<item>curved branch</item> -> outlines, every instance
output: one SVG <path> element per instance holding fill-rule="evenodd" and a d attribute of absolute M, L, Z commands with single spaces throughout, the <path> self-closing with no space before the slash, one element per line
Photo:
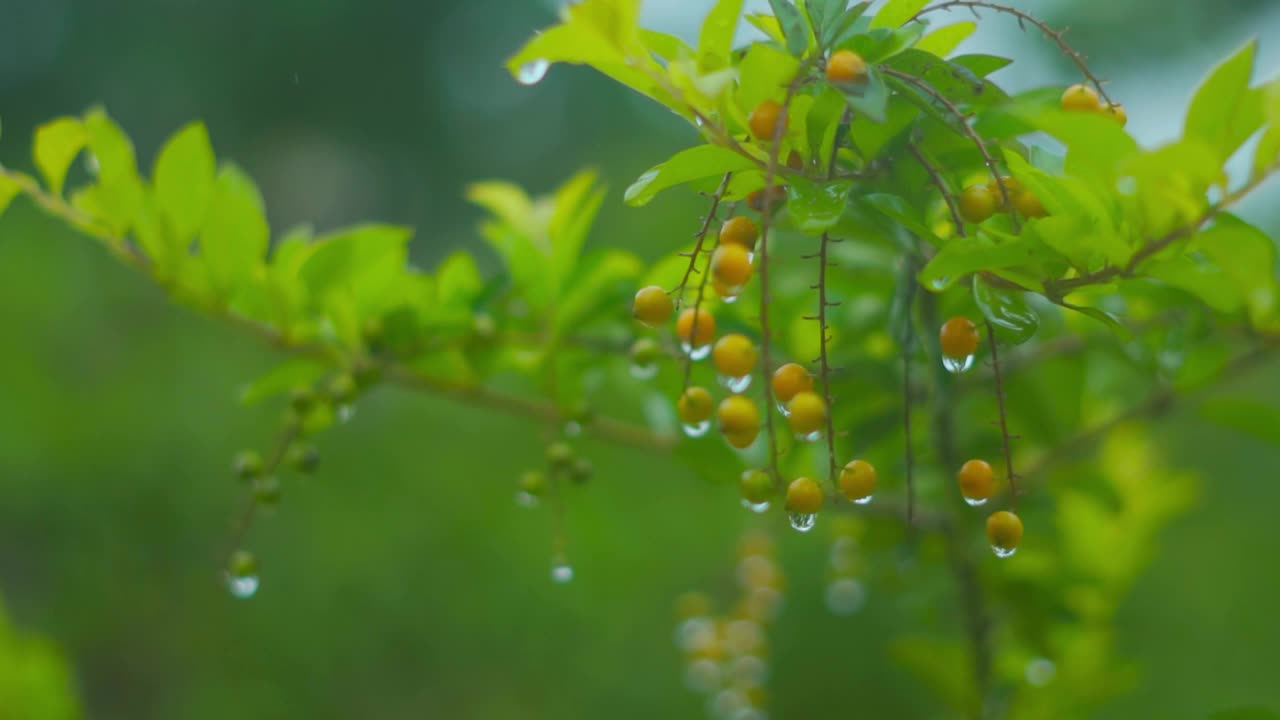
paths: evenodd
<path fill-rule="evenodd" d="M 991 322 L 987 320 L 986 325 L 992 359 L 992 369 L 996 396 L 999 413 L 999 420 L 1010 498 L 1010 509 L 1015 512 L 1018 494 L 1016 482 L 1017 478 L 1012 461 L 1010 441 L 1010 435 L 1008 431 L 1004 392 L 998 350 L 998 344 L 994 327 Z"/>
<path fill-rule="evenodd" d="M 932 182 L 939 191 L 948 209 L 958 235 L 963 238 L 966 234 L 964 223 L 954 196 L 948 187 L 937 169 L 924 155 L 917 145 L 913 142 L 909 142 L 907 146 L 909 151 L 928 174 Z"/>
<path fill-rule="evenodd" d="M 726 173 L 721 183 L 713 195 L 711 206 L 697 235 L 696 245 L 690 256 L 690 261 L 680 285 L 670 293 L 681 293 L 677 300 L 677 309 L 683 298 L 683 293 L 691 273 L 696 271 L 695 266 L 712 223 L 716 218 L 716 213 L 731 180 L 733 173 Z M 708 258 L 700 279 L 693 308 L 694 314 L 689 334 L 690 338 L 697 338 L 700 311 L 708 279 L 711 273 L 711 254 Z M 684 354 L 683 360 L 684 366 L 682 385 L 682 391 L 688 389 L 693 365 L 692 352 Z"/>

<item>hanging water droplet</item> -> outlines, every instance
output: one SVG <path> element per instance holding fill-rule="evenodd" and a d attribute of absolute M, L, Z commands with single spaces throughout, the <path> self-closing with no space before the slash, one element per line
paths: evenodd
<path fill-rule="evenodd" d="M 944 356 L 942 360 L 944 368 L 949 372 L 953 374 L 958 374 L 963 373 L 971 369 L 974 364 L 974 355 L 971 354 L 962 359 L 958 359 Z"/>
<path fill-rule="evenodd" d="M 583 428 L 581 423 L 577 421 L 572 420 L 567 422 L 564 427 L 564 434 L 568 437 L 572 438 L 580 436 L 582 433 Z"/>
<path fill-rule="evenodd" d="M 649 364 L 645 365 L 635 364 L 630 365 L 630 376 L 637 380 L 647 380 L 651 379 L 657 375 L 659 369 L 657 364 Z"/>
<path fill-rule="evenodd" d="M 686 341 L 681 341 L 681 349 L 692 361 L 699 361 L 704 359 L 710 354 L 712 347 L 710 343 L 695 347 Z"/>
<path fill-rule="evenodd" d="M 969 506 L 974 507 L 978 507 L 986 504 L 989 498 L 974 498 L 965 496 L 963 499 Z"/>
<path fill-rule="evenodd" d="M 522 490 L 515 493 L 515 500 L 518 506 L 525 508 L 533 508 L 538 506 L 539 502 L 539 498 L 532 494 Z"/>
<path fill-rule="evenodd" d="M 770 502 L 766 501 L 758 503 L 753 503 L 744 497 L 741 501 L 742 506 L 754 513 L 760 514 L 766 512 L 770 507 Z"/>
<path fill-rule="evenodd" d="M 1012 556 L 1016 553 L 1017 547 L 1009 548 L 1001 547 L 992 545 L 992 552 L 999 558 L 1007 558 Z"/>
<path fill-rule="evenodd" d="M 821 431 L 814 431 L 809 433 L 796 433 L 795 438 L 801 442 L 816 442 L 821 436 Z"/>
<path fill-rule="evenodd" d="M 681 623 L 677 628 L 675 641 L 677 646 L 685 652 L 694 653 L 704 651 L 713 645 L 716 639 L 714 624 L 706 617 L 693 617 Z"/>
<path fill-rule="evenodd" d="M 851 502 L 858 505 L 867 505 L 871 503 L 873 499 L 873 495 L 868 495 L 863 497 L 855 499 Z"/>
<path fill-rule="evenodd" d="M 537 84 L 544 78 L 551 64 L 546 59 L 536 59 L 525 63 L 518 68 L 517 73 L 517 81 L 523 85 L 530 86 Z"/>
<path fill-rule="evenodd" d="M 722 375 L 717 376 L 718 383 L 727 389 L 732 393 L 739 394 L 745 391 L 750 385 L 752 381 L 752 375 L 748 374 L 740 377 L 733 377 Z"/>
<path fill-rule="evenodd" d="M 228 574 L 227 579 L 227 585 L 232 596 L 238 599 L 247 599 L 253 596 L 256 592 L 259 586 L 259 577 L 255 574 L 237 576 Z"/>
<path fill-rule="evenodd" d="M 813 529 L 816 523 L 816 513 L 804 513 L 792 512 L 788 514 L 788 519 L 792 528 L 800 532 L 808 532 Z"/>
<path fill-rule="evenodd" d="M 831 613 L 838 616 L 849 616 L 860 610 L 865 604 L 866 592 L 862 583 L 855 579 L 846 577 L 833 580 L 827 587 L 825 594 L 826 605 Z"/>
<path fill-rule="evenodd" d="M 943 290 L 950 284 L 950 278 L 945 276 L 941 276 L 933 279 L 930 283 L 930 287 L 935 290 Z"/>
<path fill-rule="evenodd" d="M 1056 674 L 1056 666 L 1052 661 L 1046 658 L 1041 657 L 1030 660 L 1025 669 L 1025 676 L 1028 683 L 1035 687 L 1042 687 L 1050 683 Z"/>
<path fill-rule="evenodd" d="M 701 114 L 695 114 L 694 119 L 696 126 L 700 128 L 704 126 L 705 123 Z"/>
<path fill-rule="evenodd" d="M 687 437 L 694 438 L 702 437 L 707 434 L 711 427 L 711 420 L 705 420 L 696 424 L 683 424 L 682 428 Z"/>
<path fill-rule="evenodd" d="M 342 404 L 337 406 L 336 411 L 336 417 L 339 423 L 347 423 L 355 416 L 355 407 L 350 404 Z"/>
<path fill-rule="evenodd" d="M 553 564 L 551 570 L 551 577 L 553 581 L 558 584 L 563 584 L 567 583 L 573 579 L 574 573 L 572 566 L 565 559 L 558 559 Z"/>
<path fill-rule="evenodd" d="M 747 654 L 736 658 L 729 664 L 728 673 L 732 681 L 738 686 L 750 688 L 763 686 L 768 677 L 768 664 L 761 658 L 755 655 Z"/>
<path fill-rule="evenodd" d="M 744 693 L 736 689 L 724 689 L 715 694 L 708 703 L 708 712 L 714 718 L 726 720 L 731 720 L 743 709 L 751 707 L 750 702 Z"/>
<path fill-rule="evenodd" d="M 722 675 L 721 668 L 716 661 L 706 658 L 702 658 L 691 662 L 685 667 L 684 680 L 685 684 L 691 691 L 704 694 L 711 693 L 721 688 Z"/>
<path fill-rule="evenodd" d="M 726 304 L 733 304 L 740 298 L 741 294 L 740 292 L 729 292 L 719 296 L 721 301 Z"/>
<path fill-rule="evenodd" d="M 791 413 L 788 404 L 780 401 L 776 401 L 776 407 L 779 413 L 785 417 L 789 417 Z"/>

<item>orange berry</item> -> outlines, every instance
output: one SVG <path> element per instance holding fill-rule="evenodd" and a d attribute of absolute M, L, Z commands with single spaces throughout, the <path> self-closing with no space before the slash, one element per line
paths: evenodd
<path fill-rule="evenodd" d="M 713 402 L 712 397 L 708 391 L 701 387 L 694 386 L 688 388 L 680 397 L 677 402 L 677 413 L 681 420 L 690 425 L 696 425 L 710 419 L 713 411 Z"/>
<path fill-rule="evenodd" d="M 797 171 L 803 171 L 805 166 L 803 158 L 797 151 L 793 150 L 789 153 L 786 164 L 790 168 Z"/>
<path fill-rule="evenodd" d="M 958 316 L 946 321 L 940 330 L 940 342 L 943 355 L 956 360 L 962 360 L 976 353 L 979 342 L 979 335 L 976 325 L 966 317 Z"/>
<path fill-rule="evenodd" d="M 1076 84 L 1067 88 L 1062 95 L 1060 103 L 1063 110 L 1072 111 L 1084 111 L 1095 112 L 1100 109 L 1099 94 L 1090 86 L 1083 84 Z"/>
<path fill-rule="evenodd" d="M 1017 515 L 1008 511 L 996 511 L 989 516 L 986 523 L 986 534 L 995 554 L 1000 557 L 1007 557 L 1014 554 L 1019 545 L 1024 533 L 1023 523 Z"/>
<path fill-rule="evenodd" d="M 1127 126 L 1127 114 L 1123 104 L 1115 103 L 1101 109 L 1104 115 L 1113 119 L 1122 127 Z"/>
<path fill-rule="evenodd" d="M 971 223 L 980 223 L 991 217 L 996 211 L 1000 203 L 1000 196 L 985 185 L 973 185 L 963 190 L 959 198 L 959 211 L 964 220 Z"/>
<path fill-rule="evenodd" d="M 731 395 L 723 400 L 720 404 L 717 412 L 721 431 L 728 436 L 751 434 L 752 441 L 759 429 L 761 417 L 760 411 L 752 401 L 740 395 Z"/>
<path fill-rule="evenodd" d="M 1048 214 L 1037 195 L 1029 190 L 1022 190 L 1012 197 L 1015 210 L 1021 215 L 1028 218 L 1039 218 L 1044 217 Z"/>
<path fill-rule="evenodd" d="M 838 85 L 860 83 L 865 82 L 868 77 L 867 63 L 858 53 L 848 50 L 839 50 L 831 55 L 826 65 L 826 77 L 830 83 Z"/>
<path fill-rule="evenodd" d="M 748 194 L 745 200 L 748 207 L 757 212 L 764 212 L 765 189 L 759 189 Z M 770 209 L 775 210 L 787 200 L 785 187 L 774 185 L 769 193 L 770 203 Z"/>
<path fill-rule="evenodd" d="M 727 244 L 718 246 L 712 256 L 711 267 L 713 277 L 727 288 L 740 288 L 747 283 L 753 272 L 750 251 L 742 245 L 736 244 Z"/>
<path fill-rule="evenodd" d="M 984 502 L 992 496 L 994 489 L 994 480 L 993 471 L 989 463 L 979 459 L 972 459 L 965 462 L 957 474 L 957 480 L 963 497 L 971 501 Z"/>
<path fill-rule="evenodd" d="M 721 337 L 713 347 L 712 356 L 713 362 L 717 370 L 721 375 L 732 378 L 737 378 L 749 375 L 755 367 L 757 359 L 757 353 L 756 348 L 750 339 L 740 334 L 729 334 Z"/>
<path fill-rule="evenodd" d="M 817 481 L 807 477 L 799 477 L 792 481 L 787 488 L 786 499 L 786 509 L 790 512 L 810 514 L 818 512 L 821 508 L 825 500 L 825 494 Z"/>
<path fill-rule="evenodd" d="M 827 410 L 825 402 L 821 396 L 811 391 L 804 391 L 795 395 L 788 405 L 789 414 L 787 418 L 791 429 L 798 435 L 809 435 L 822 429 L 825 423 Z"/>
<path fill-rule="evenodd" d="M 688 308 L 681 312 L 676 322 L 676 333 L 679 338 L 696 347 L 705 346 L 715 338 L 715 320 L 711 313 L 703 308 Z M 696 331 L 694 325 L 696 317 Z"/>
<path fill-rule="evenodd" d="M 639 290 L 636 294 L 633 306 L 633 316 L 642 323 L 651 326 L 656 326 L 660 325 L 668 320 L 673 311 L 673 303 L 668 293 L 658 286 L 647 286 Z"/>
<path fill-rule="evenodd" d="M 754 247 L 759 234 L 757 224 L 751 218 L 744 216 L 735 216 L 725 221 L 720 230 L 718 242 L 722 245 L 739 245 L 749 249 Z"/>
<path fill-rule="evenodd" d="M 811 390 L 814 384 L 813 378 L 807 369 L 797 363 L 788 363 L 779 367 L 774 373 L 772 380 L 774 395 L 779 403 L 788 404 L 800 392 Z"/>
<path fill-rule="evenodd" d="M 773 100 L 769 99 L 761 102 L 751 113 L 749 119 L 749 127 L 751 135 L 760 140 L 773 142 L 775 135 L 785 135 L 788 127 L 788 121 L 783 105 Z"/>
<path fill-rule="evenodd" d="M 842 491 L 848 499 L 855 501 L 870 498 L 874 492 L 878 477 L 877 472 L 873 465 L 861 459 L 855 459 L 845 465 L 840 474 L 839 483 Z"/>

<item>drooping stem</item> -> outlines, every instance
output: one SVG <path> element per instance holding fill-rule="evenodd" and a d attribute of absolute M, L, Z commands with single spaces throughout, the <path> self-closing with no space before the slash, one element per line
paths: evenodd
<path fill-rule="evenodd" d="M 827 270 L 834 265 L 829 259 L 828 249 L 830 241 L 829 235 L 825 233 L 821 236 L 818 256 L 819 272 L 817 287 L 819 298 L 816 320 L 819 326 L 820 340 L 819 368 L 826 408 L 825 416 L 829 479 L 835 491 L 839 492 L 833 415 L 834 409 L 831 382 L 832 369 L 830 365 L 829 346 L 831 339 L 829 332 L 827 310 L 840 304 L 828 300 L 827 289 Z"/>
<path fill-rule="evenodd" d="M 678 309 L 691 273 L 696 271 L 695 266 L 718 210 L 732 177 L 732 173 L 726 173 L 717 189 L 713 195 L 711 205 L 697 235 L 696 245 L 690 256 L 690 261 L 680 285 L 672 293 L 678 292 L 677 305 Z M 701 307 L 711 270 L 712 252 L 707 252 L 707 260 L 702 271 L 696 294 L 689 336 L 690 351 L 684 354 L 683 360 L 684 364 L 682 386 L 682 392 L 689 388 L 693 364 L 693 343 L 696 338 L 699 325 Z"/>
<path fill-rule="evenodd" d="M 962 237 L 966 235 L 964 223 L 955 198 L 936 167 L 928 160 L 920 149 L 915 143 L 911 141 L 908 145 L 909 150 L 929 176 L 932 182 L 939 191 L 950 214 L 958 236 Z"/>
<path fill-rule="evenodd" d="M 1010 436 L 1008 430 L 1004 391 L 998 351 L 998 343 L 994 326 L 991 322 L 987 320 L 986 325 L 990 348 L 993 378 L 999 415 L 999 419 L 1010 499 L 1010 509 L 1016 512 L 1018 492 L 1017 487 L 1017 475 L 1013 466 L 1011 453 Z"/>
<path fill-rule="evenodd" d="M 293 417 L 280 433 L 270 455 L 264 463 L 259 475 L 252 482 L 274 477 L 286 457 L 289 448 L 300 432 L 300 420 Z M 235 525 L 230 540 L 230 548 L 227 554 L 228 564 L 232 555 L 242 548 L 243 544 L 257 517 L 260 502 L 256 495 L 256 489 L 250 486 L 245 508 Z"/>

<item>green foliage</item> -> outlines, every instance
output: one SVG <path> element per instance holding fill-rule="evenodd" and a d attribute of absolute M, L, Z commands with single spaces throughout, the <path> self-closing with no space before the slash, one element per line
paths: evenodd
<path fill-rule="evenodd" d="M 44 638 L 23 634 L 12 624 L 0 605 L 0 717 L 28 720 L 73 720 L 82 716 L 75 692 L 70 670 L 65 660 L 54 646 Z"/>

